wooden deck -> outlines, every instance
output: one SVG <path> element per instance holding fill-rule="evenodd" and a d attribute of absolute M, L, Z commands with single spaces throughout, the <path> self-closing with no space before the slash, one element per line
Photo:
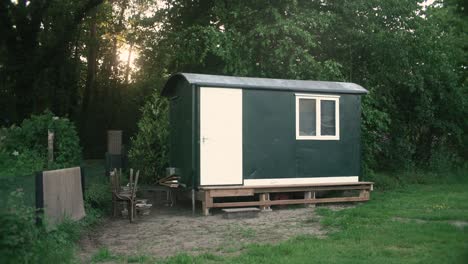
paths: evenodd
<path fill-rule="evenodd" d="M 348 182 L 350 183 L 308 184 L 265 186 L 215 186 L 199 187 L 198 199 L 202 201 L 203 214 L 208 216 L 211 208 L 243 207 L 250 206 L 258 206 L 263 210 L 268 210 L 273 205 L 311 204 L 324 203 L 357 202 L 362 202 L 370 200 L 370 193 L 373 189 L 373 182 Z M 348 190 L 354 190 L 359 191 L 359 196 L 350 197 L 316 198 L 316 192 L 325 191 L 345 191 Z M 222 197 L 237 197 L 254 196 L 258 194 L 259 200 L 255 201 L 241 202 L 214 202 L 213 198 Z M 270 200 L 270 193 L 303 193 L 303 199 Z"/>

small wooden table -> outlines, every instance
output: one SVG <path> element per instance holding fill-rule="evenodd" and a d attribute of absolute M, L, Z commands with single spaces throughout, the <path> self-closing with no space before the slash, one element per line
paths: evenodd
<path fill-rule="evenodd" d="M 173 206 L 175 205 L 175 199 L 173 191 L 175 189 L 166 186 L 158 185 L 144 185 L 140 187 L 139 186 L 138 191 L 139 191 L 152 193 L 154 201 L 156 201 L 157 200 L 156 195 L 158 192 L 165 192 L 166 194 L 166 204 L 172 207 Z"/>

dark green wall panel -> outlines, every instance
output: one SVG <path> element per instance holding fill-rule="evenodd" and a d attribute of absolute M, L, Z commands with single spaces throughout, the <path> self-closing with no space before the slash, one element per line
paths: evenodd
<path fill-rule="evenodd" d="M 360 175 L 360 97 L 356 95 L 340 95 L 340 140 L 295 140 L 295 96 L 294 92 L 279 91 L 243 90 L 243 97 L 243 163 L 244 179 L 280 178 L 309 177 L 354 176 Z"/>
<path fill-rule="evenodd" d="M 192 185 L 192 122 L 192 90 L 189 84 L 180 78 L 175 84 L 175 89 L 171 90 L 171 94 L 168 97 L 170 101 L 169 106 L 170 130 L 170 166 L 179 168 L 181 171 L 181 182 L 188 186 Z"/>
<path fill-rule="evenodd" d="M 294 145 L 290 138 L 294 136 L 295 130 L 295 121 L 292 117 L 293 113 L 294 103 L 288 93 L 267 91 L 263 90 L 243 90 L 243 163 L 244 179 L 273 178 L 293 177 L 295 172 L 294 163 Z"/>

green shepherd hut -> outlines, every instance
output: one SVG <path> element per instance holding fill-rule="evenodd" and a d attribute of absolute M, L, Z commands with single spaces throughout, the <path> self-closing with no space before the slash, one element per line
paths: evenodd
<path fill-rule="evenodd" d="M 210 206 L 211 197 L 208 193 L 219 193 L 216 197 L 253 195 L 263 193 L 258 189 L 277 188 L 290 192 L 292 187 L 301 187 L 299 191 L 307 191 L 320 186 L 370 186 L 359 181 L 361 162 L 360 148 L 361 96 L 367 93 L 366 89 L 354 83 L 241 77 L 185 73 L 178 73 L 171 76 L 162 90 L 162 95 L 170 100 L 170 166 L 176 168 L 180 177 L 180 181 L 195 192 L 208 208 L 224 206 Z M 268 202 L 268 196 L 267 201 L 259 204 L 247 204 L 265 207 L 276 203 Z M 307 197 L 307 192 L 303 200 L 312 200 L 316 197 Z M 227 207 L 238 207 L 226 203 Z"/>

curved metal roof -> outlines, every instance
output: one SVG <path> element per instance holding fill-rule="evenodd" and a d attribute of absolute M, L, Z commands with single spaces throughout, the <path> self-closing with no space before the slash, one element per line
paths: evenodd
<path fill-rule="evenodd" d="M 166 95 L 168 94 L 172 84 L 176 80 L 182 78 L 186 80 L 189 84 L 194 84 L 198 86 L 234 88 L 253 89 L 276 90 L 280 90 L 304 92 L 338 93 L 353 94 L 365 94 L 369 92 L 366 89 L 357 84 L 344 82 L 333 82 L 323 81 L 301 80 L 276 79 L 266 78 L 242 77 L 231 76 L 185 73 L 176 73 L 169 78 L 162 90 L 161 94 Z"/>

